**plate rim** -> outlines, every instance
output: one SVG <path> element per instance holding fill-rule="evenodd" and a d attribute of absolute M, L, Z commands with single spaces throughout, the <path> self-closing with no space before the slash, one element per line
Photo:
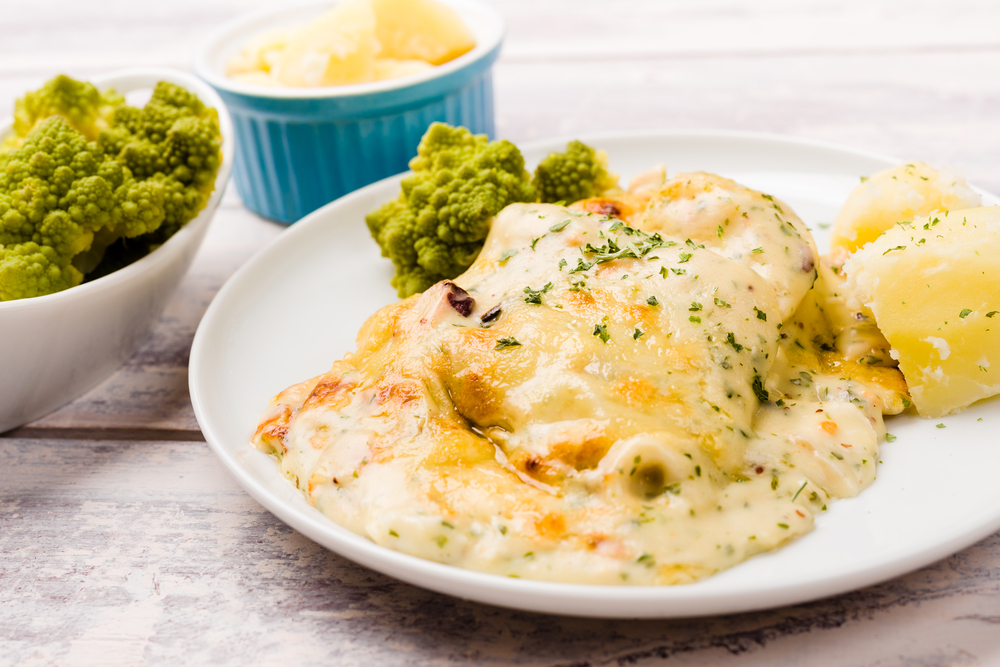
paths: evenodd
<path fill-rule="evenodd" d="M 195 415 L 207 443 L 244 491 L 288 526 L 344 558 L 398 580 L 428 590 L 491 605 L 532 612 L 595 618 L 688 618 L 762 610 L 805 603 L 871 586 L 919 569 L 959 551 L 1000 530 L 1000 512 L 988 520 L 963 521 L 949 537 L 887 562 L 879 558 L 860 561 L 854 570 L 801 582 L 772 582 L 736 592 L 702 592 L 693 585 L 674 586 L 632 586 L 562 583 L 510 578 L 431 561 L 384 547 L 339 525 L 317 510 L 305 513 L 269 489 L 226 450 L 223 437 L 213 431 L 211 417 L 205 410 L 201 388 L 202 360 L 214 319 L 241 282 L 263 259 L 289 245 L 337 209 L 401 179 L 407 171 L 363 187 L 321 207 L 287 229 L 251 256 L 220 288 L 199 323 L 192 345 L 189 363 L 189 390 Z M 888 155 L 826 141 L 769 133 L 723 130 L 640 130 L 584 133 L 571 137 L 589 144 L 636 139 L 665 140 L 692 139 L 708 141 L 738 139 L 826 150 L 894 165 L 906 162 Z M 571 139 L 559 137 L 519 145 L 522 154 L 557 149 Z M 581 607 L 580 602 L 600 602 L 600 608 Z M 996 196 L 974 187 L 979 192 L 996 200 Z"/>

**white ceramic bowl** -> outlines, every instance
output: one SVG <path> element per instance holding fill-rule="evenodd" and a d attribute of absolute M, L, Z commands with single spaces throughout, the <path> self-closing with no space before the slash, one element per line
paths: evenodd
<path fill-rule="evenodd" d="M 232 168 L 234 149 L 232 123 L 223 102 L 211 87 L 195 77 L 170 69 L 140 68 L 120 71 L 91 79 L 99 89 L 113 88 L 121 94 L 151 88 L 160 80 L 173 82 L 195 93 L 205 104 L 218 110 L 223 155 L 214 190 L 204 209 L 160 248 L 128 266 L 97 280 L 57 293 L 33 298 L 0 302 L 0 432 L 7 431 L 50 412 L 97 385 L 136 351 L 193 259 L 222 196 Z M 0 122 L 0 139 L 12 131 L 12 118 Z"/>

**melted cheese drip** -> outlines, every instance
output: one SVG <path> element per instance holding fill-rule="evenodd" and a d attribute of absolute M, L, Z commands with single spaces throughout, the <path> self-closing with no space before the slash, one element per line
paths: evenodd
<path fill-rule="evenodd" d="M 379 544 L 429 559 L 485 572 L 555 581 L 615 584 L 674 584 L 694 581 L 805 533 L 830 499 L 853 496 L 870 484 L 875 474 L 883 411 L 897 410 L 906 389 L 896 369 L 862 365 L 820 342 L 835 339 L 819 304 L 825 297 L 813 289 L 818 260 L 807 228 L 785 204 L 717 176 L 687 173 L 667 182 L 625 225 L 617 218 L 551 205 L 513 204 L 498 215 L 481 255 L 464 275 L 376 313 L 359 332 L 357 349 L 325 375 L 292 387 L 275 397 L 255 436 L 256 445 L 278 456 L 282 469 L 326 516 Z"/>

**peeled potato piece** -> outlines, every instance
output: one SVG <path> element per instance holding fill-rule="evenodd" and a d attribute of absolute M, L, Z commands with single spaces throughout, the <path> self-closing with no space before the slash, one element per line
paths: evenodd
<path fill-rule="evenodd" d="M 428 70 L 434 67 L 427 62 L 420 60 L 400 60 L 388 58 L 377 58 L 374 62 L 374 75 L 376 80 L 382 80 L 414 75 Z"/>
<path fill-rule="evenodd" d="M 400 60 L 421 60 L 437 65 L 450 61 L 475 47 L 475 39 L 458 14 L 449 7 L 434 0 L 372 0 L 377 22 L 377 38 L 382 48 L 379 56 Z"/>
<path fill-rule="evenodd" d="M 851 193 L 835 220 L 831 241 L 834 246 L 843 246 L 853 251 L 876 239 L 879 235 L 901 221 L 912 221 L 916 216 L 929 215 L 932 211 L 971 208 L 981 205 L 981 197 L 967 185 L 964 177 L 958 170 L 947 168 L 938 170 L 924 163 L 916 162 L 878 172 L 867 179 Z"/>
<path fill-rule="evenodd" d="M 292 35 L 292 31 L 287 28 L 278 28 L 266 32 L 251 39 L 242 50 L 227 63 L 226 75 L 236 79 L 236 75 L 250 73 L 265 73 L 270 72 L 280 58 Z"/>
<path fill-rule="evenodd" d="M 849 289 L 861 306 L 870 311 L 892 348 L 891 354 L 898 360 L 918 412 L 925 417 L 936 417 L 955 412 L 980 399 L 1000 393 L 1000 214 L 1000 206 L 937 213 L 893 228 L 853 255 L 845 264 Z"/>
<path fill-rule="evenodd" d="M 277 78 L 280 83 L 290 86 L 331 86 L 366 82 L 375 80 L 374 61 L 378 48 L 375 32 L 375 15 L 370 0 L 346 0 L 339 3 L 330 11 L 304 27 L 285 49 L 277 68 Z"/>

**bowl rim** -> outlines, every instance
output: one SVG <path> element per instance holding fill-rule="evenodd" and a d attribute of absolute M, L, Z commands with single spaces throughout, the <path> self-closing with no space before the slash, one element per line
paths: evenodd
<path fill-rule="evenodd" d="M 100 89 L 113 88 L 121 94 L 136 90 L 151 88 L 159 81 L 169 81 L 194 92 L 205 105 L 216 109 L 222 138 L 222 161 L 216 176 L 214 190 L 197 216 L 187 223 L 158 248 L 136 261 L 103 277 L 51 294 L 0 302 L 0 316 L 6 311 L 56 307 L 66 299 L 78 298 L 128 283 L 132 278 L 179 253 L 210 221 L 227 185 L 234 162 L 234 134 L 232 121 L 227 108 L 218 94 L 213 88 L 193 75 L 175 69 L 156 67 L 139 67 L 111 71 L 87 80 Z M 0 119 L 0 139 L 13 130 L 13 116 Z"/>
<path fill-rule="evenodd" d="M 211 65 L 210 56 L 223 44 L 241 32 L 249 31 L 242 39 L 243 44 L 261 30 L 247 31 L 250 26 L 277 15 L 319 7 L 331 7 L 337 3 L 330 0 L 299 0 L 295 2 L 268 5 L 262 8 L 241 14 L 211 31 L 197 46 L 193 63 L 193 72 L 214 87 L 228 93 L 254 98 L 282 100 L 307 100 L 349 98 L 413 88 L 467 68 L 495 53 L 503 41 L 506 29 L 502 15 L 492 7 L 476 0 L 437 0 L 458 12 L 464 20 L 474 14 L 491 23 L 494 29 L 486 40 L 478 39 L 474 48 L 459 57 L 420 73 L 380 81 L 336 86 L 301 87 L 272 87 L 239 82 L 221 73 Z"/>

